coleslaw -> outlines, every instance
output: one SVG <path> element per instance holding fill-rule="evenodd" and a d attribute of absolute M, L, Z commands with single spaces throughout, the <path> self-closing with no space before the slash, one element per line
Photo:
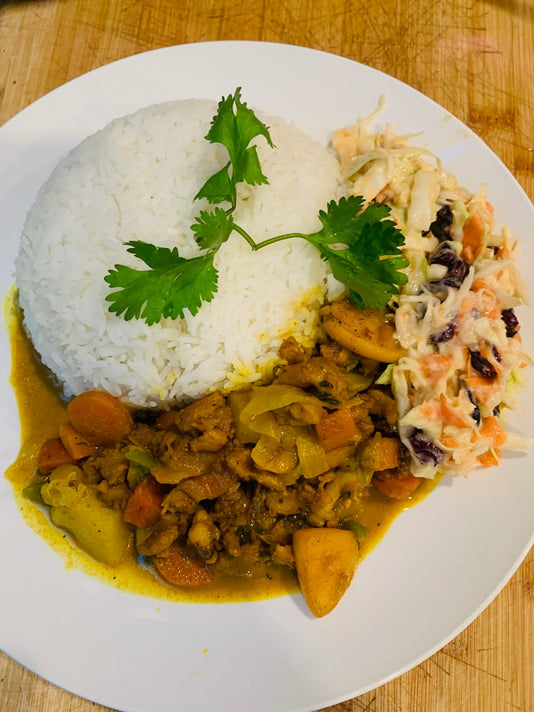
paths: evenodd
<path fill-rule="evenodd" d="M 336 131 L 332 138 L 351 193 L 389 205 L 392 217 L 405 236 L 404 255 L 410 265 L 406 269 L 408 282 L 391 301 L 398 341 L 406 354 L 386 368 L 378 382 L 391 385 L 399 409 L 398 434 L 411 455 L 413 475 L 432 479 L 437 473 L 465 475 L 473 469 L 499 464 L 503 449 L 534 448 L 534 440 L 506 430 L 502 422 L 502 410 L 513 408 L 523 380 L 524 368 L 532 362 L 522 345 L 515 307 L 529 303 L 526 286 L 516 266 L 518 243 L 507 228 L 497 232 L 493 211 L 484 185 L 474 194 L 458 184 L 456 179 L 428 150 L 408 145 L 409 136 L 397 136 L 389 123 L 381 133 L 370 129 L 383 102 L 375 113 L 354 125 Z"/>

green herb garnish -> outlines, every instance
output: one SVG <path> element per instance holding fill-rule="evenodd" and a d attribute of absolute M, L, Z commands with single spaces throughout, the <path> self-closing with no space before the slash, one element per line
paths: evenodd
<path fill-rule="evenodd" d="M 206 137 L 209 142 L 222 144 L 226 148 L 229 159 L 225 166 L 208 179 L 195 198 L 204 198 L 215 207 L 212 211 L 202 210 L 191 227 L 197 243 L 204 252 L 199 256 L 187 259 L 180 256 L 177 248 L 160 247 L 141 241 L 127 242 L 127 250 L 141 260 L 149 268 L 139 270 L 123 265 L 115 265 L 104 278 L 113 290 L 105 299 L 110 303 L 109 310 L 126 319 L 142 318 L 150 325 L 158 322 L 162 317 L 183 318 L 186 309 L 194 316 L 204 301 L 210 302 L 218 289 L 218 274 L 214 264 L 215 254 L 234 231 L 240 234 L 254 251 L 289 238 L 302 238 L 314 245 L 331 267 L 333 275 L 348 288 L 351 301 L 360 307 L 383 308 L 408 278 L 401 270 L 407 265 L 400 248 L 404 241 L 403 235 L 388 217 L 390 212 L 387 206 L 372 203 L 364 209 L 364 199 L 359 195 L 328 202 L 326 210 L 318 212 L 322 228 L 313 234 L 290 233 L 273 237 L 258 243 L 232 219 L 237 200 L 237 185 L 242 182 L 257 185 L 269 183 L 267 177 L 262 173 L 255 145 L 249 145 L 256 137 L 263 136 L 269 145 L 273 146 L 268 129 L 243 102 L 238 88 L 235 93 L 221 100 Z M 229 209 L 220 208 L 220 203 L 230 203 Z"/>

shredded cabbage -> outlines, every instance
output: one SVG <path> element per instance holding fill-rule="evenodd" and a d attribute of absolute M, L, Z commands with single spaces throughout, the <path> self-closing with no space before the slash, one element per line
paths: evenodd
<path fill-rule="evenodd" d="M 523 350 L 520 334 L 505 323 L 504 312 L 529 303 L 526 286 L 515 264 L 518 245 L 506 227 L 498 233 L 484 185 L 473 195 L 425 149 L 407 146 L 407 137 L 396 136 L 389 125 L 383 133 L 370 131 L 377 112 L 354 126 L 337 131 L 332 140 L 349 180 L 350 193 L 363 195 L 366 201 L 386 202 L 396 223 L 405 236 L 404 254 L 410 265 L 405 269 L 409 280 L 390 304 L 394 310 L 397 339 L 407 354 L 386 369 L 379 383 L 391 385 L 399 411 L 399 435 L 412 454 L 412 474 L 432 478 L 438 473 L 467 474 L 471 469 L 498 463 L 502 448 L 533 448 L 534 440 L 505 431 L 499 419 L 500 408 L 512 407 L 523 380 L 522 371 L 532 360 Z"/>

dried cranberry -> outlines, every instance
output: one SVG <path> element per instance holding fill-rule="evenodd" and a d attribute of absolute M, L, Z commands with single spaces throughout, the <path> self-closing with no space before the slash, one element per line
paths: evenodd
<path fill-rule="evenodd" d="M 415 456 L 421 464 L 425 464 L 429 463 L 436 465 L 444 458 L 444 452 L 432 442 L 432 441 L 421 429 L 414 429 L 409 438 L 412 450 Z"/>
<path fill-rule="evenodd" d="M 444 205 L 437 211 L 436 218 L 431 224 L 429 230 L 440 241 L 450 240 L 451 236 L 451 231 L 453 220 L 453 214 L 449 205 Z"/>
<path fill-rule="evenodd" d="M 457 324 L 454 322 L 449 322 L 442 330 L 442 331 L 431 335 L 430 338 L 431 343 L 436 344 L 446 342 L 452 339 L 457 332 Z"/>
<path fill-rule="evenodd" d="M 477 351 L 470 351 L 470 356 L 471 364 L 474 370 L 478 372 L 483 378 L 492 379 L 497 378 L 497 372 L 493 365 L 484 357 Z"/>
<path fill-rule="evenodd" d="M 514 336 L 517 332 L 519 328 L 519 322 L 516 316 L 513 308 L 511 308 L 502 310 L 501 317 L 505 324 L 506 328 L 506 336 L 510 338 Z"/>
<path fill-rule="evenodd" d="M 447 242 L 443 242 L 432 254 L 429 259 L 429 264 L 439 264 L 447 267 L 447 272 L 441 279 L 429 282 L 429 287 L 432 292 L 437 292 L 442 291 L 444 287 L 449 286 L 459 288 L 469 273 L 469 265 L 461 259 L 453 248 Z"/>

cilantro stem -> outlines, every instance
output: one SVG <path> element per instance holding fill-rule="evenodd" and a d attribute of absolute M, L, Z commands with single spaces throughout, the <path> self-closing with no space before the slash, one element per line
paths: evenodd
<path fill-rule="evenodd" d="M 303 233 L 286 233 L 288 234 L 279 235 L 262 241 L 258 243 L 254 243 L 251 239 L 250 243 L 253 250 L 257 250 L 261 248 L 275 243 L 281 241 L 292 238 L 300 238 L 309 240 L 310 236 Z M 237 228 L 237 226 L 234 227 Z"/>
<path fill-rule="evenodd" d="M 393 294 L 399 293 L 398 285 L 406 284 L 407 276 L 401 270 L 408 265 L 400 250 L 405 238 L 392 221 L 388 220 L 389 208 L 379 204 L 371 204 L 364 208 L 364 199 L 360 196 L 341 197 L 338 201 L 332 200 L 317 214 L 323 228 L 311 234 L 293 232 L 271 237 L 258 242 L 234 221 L 237 199 L 236 187 L 241 181 L 253 186 L 269 183 L 267 177 L 262 173 L 256 145 L 249 145 L 254 137 L 263 136 L 273 148 L 268 129 L 241 100 L 239 87 L 234 94 L 222 99 L 206 137 L 209 142 L 224 145 L 229 155 L 229 162 L 207 180 L 194 198 L 204 198 L 215 207 L 211 210 L 201 210 L 191 229 L 202 255 L 187 259 L 180 256 L 177 248 L 158 247 L 138 240 L 129 242 L 128 251 L 140 259 L 149 269 L 138 269 L 116 264 L 105 277 L 106 283 L 115 290 L 106 296 L 110 311 L 127 319 L 142 318 L 150 325 L 156 323 L 162 318 L 184 318 L 185 308 L 194 316 L 204 302 L 209 302 L 218 290 L 218 273 L 214 263 L 215 254 L 234 231 L 242 237 L 253 251 L 293 237 L 303 239 L 315 246 L 323 259 L 329 263 L 333 276 L 345 285 L 352 300 L 361 307 L 384 308 Z M 230 204 L 229 208 L 223 209 L 220 204 Z"/>
<path fill-rule="evenodd" d="M 309 239 L 310 236 L 303 233 L 289 233 L 275 236 L 256 243 L 250 235 L 242 228 L 237 224 L 233 222 L 232 228 L 235 232 L 239 233 L 247 242 L 253 251 L 256 251 L 263 247 L 291 238 L 296 238 Z"/>
<path fill-rule="evenodd" d="M 250 235 L 242 228 L 238 224 L 232 223 L 232 228 L 235 232 L 239 233 L 246 241 L 248 243 L 252 250 L 258 249 L 258 246 Z"/>

